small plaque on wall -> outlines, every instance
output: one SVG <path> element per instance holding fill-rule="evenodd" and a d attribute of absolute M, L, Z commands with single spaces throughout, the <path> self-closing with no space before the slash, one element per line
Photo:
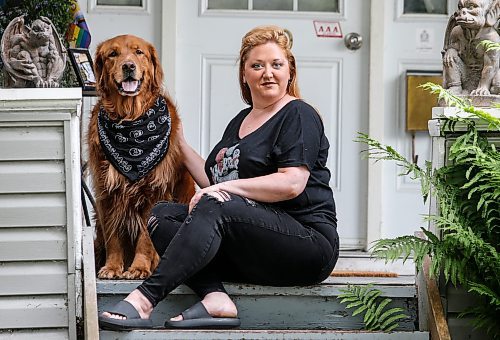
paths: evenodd
<path fill-rule="evenodd" d="M 419 87 L 421 85 L 430 82 L 440 85 L 442 84 L 442 71 L 406 71 L 406 131 L 428 131 L 428 120 L 430 120 L 432 115 L 432 108 L 437 106 L 437 95 L 429 93 L 430 92 Z"/>

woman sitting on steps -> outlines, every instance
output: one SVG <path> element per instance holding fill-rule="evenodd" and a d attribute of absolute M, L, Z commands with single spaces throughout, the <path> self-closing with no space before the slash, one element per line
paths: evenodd
<path fill-rule="evenodd" d="M 99 323 L 102 329 L 123 330 L 153 327 L 150 316 L 155 306 L 180 284 L 187 284 L 202 300 L 181 314 L 166 321 L 164 326 L 178 328 L 232 328 L 240 325 L 236 307 L 224 288 L 222 281 L 277 286 L 313 285 L 325 280 L 331 273 L 338 259 L 339 245 L 334 198 L 329 184 L 330 173 L 326 166 L 329 146 L 320 116 L 314 108 L 299 98 L 295 58 L 290 50 L 290 41 L 283 29 L 275 26 L 262 26 L 252 30 L 243 36 L 239 64 L 239 80 L 243 99 L 249 106 L 238 113 L 229 123 L 221 139 L 205 161 L 186 142 L 182 135 L 182 149 L 186 157 L 185 165 L 201 189 L 193 197 L 188 206 L 171 202 L 159 202 L 152 211 L 148 226 L 152 241 L 161 259 L 154 273 L 122 301 L 99 316 Z"/>

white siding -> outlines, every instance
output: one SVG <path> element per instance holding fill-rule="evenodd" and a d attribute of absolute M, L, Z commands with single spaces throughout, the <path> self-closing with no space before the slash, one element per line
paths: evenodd
<path fill-rule="evenodd" d="M 76 339 L 76 317 L 82 314 L 76 299 L 81 290 L 77 281 L 78 264 L 81 227 L 79 127 L 79 115 L 81 103 L 81 90 L 75 89 L 0 89 L 0 339 Z"/>
<path fill-rule="evenodd" d="M 0 266 L 0 301 L 2 301 L 2 297 L 12 295 L 66 294 L 68 292 L 67 281 L 67 266 L 66 262 L 51 262 L 53 261 L 41 262 L 15 262 L 5 263 Z"/>
<path fill-rule="evenodd" d="M 0 262 L 13 261 L 59 260 L 67 260 L 67 254 L 66 229 L 62 227 L 52 227 L 50 228 L 0 228 Z"/>
<path fill-rule="evenodd" d="M 22 194 L 4 195 L 0 194 L 0 228 L 5 227 L 61 226 L 66 225 L 66 199 L 64 193 L 56 194 L 50 194 L 26 193 Z"/>
<path fill-rule="evenodd" d="M 69 337 L 69 333 L 67 329 L 56 329 L 52 330 L 42 329 L 30 329 L 28 330 L 20 330 L 15 332 L 7 331 L 0 331 L 0 339 L 19 340 L 27 340 L 25 339 L 34 340 L 67 340 Z"/>
<path fill-rule="evenodd" d="M 42 192 L 65 192 L 64 161 L 60 161 L 8 161 L 0 162 L 0 193 L 19 193 Z M 22 177 L 22 181 L 18 180 Z"/>
<path fill-rule="evenodd" d="M 59 296 L 19 296 L 0 298 L 0 329 L 5 328 L 37 328 L 42 327 L 53 328 L 68 327 L 68 310 L 67 299 L 64 294 Z"/>
<path fill-rule="evenodd" d="M 53 126 L 51 127 L 42 126 L 26 127 L 0 127 L 0 145 L 2 146 L 0 150 L 0 160 L 41 160 L 48 159 L 52 160 L 57 159 L 59 160 L 64 159 L 64 148 L 63 131 L 62 127 Z"/>

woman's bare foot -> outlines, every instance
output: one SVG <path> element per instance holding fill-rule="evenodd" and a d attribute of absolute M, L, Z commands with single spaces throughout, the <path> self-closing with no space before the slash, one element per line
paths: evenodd
<path fill-rule="evenodd" d="M 237 309 L 234 303 L 231 299 L 226 293 L 220 292 L 214 292 L 207 294 L 201 302 L 204 306 L 209 314 L 214 317 L 220 317 L 237 318 Z M 183 320 L 182 314 L 170 319 L 172 321 L 179 321 Z"/>
<path fill-rule="evenodd" d="M 129 294 L 124 300 L 132 304 L 139 314 L 142 319 L 149 319 L 150 316 L 153 310 L 153 307 L 151 303 L 140 291 L 136 289 Z M 102 314 L 103 316 L 115 319 L 125 319 L 127 318 L 121 315 L 112 314 L 108 312 L 103 312 Z"/>

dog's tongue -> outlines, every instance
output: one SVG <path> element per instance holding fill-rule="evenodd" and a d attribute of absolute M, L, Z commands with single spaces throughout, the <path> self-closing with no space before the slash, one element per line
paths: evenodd
<path fill-rule="evenodd" d="M 138 81 L 136 80 L 132 81 L 126 81 L 122 82 L 122 86 L 124 90 L 124 91 L 129 92 L 133 92 L 137 89 L 138 83 Z"/>

